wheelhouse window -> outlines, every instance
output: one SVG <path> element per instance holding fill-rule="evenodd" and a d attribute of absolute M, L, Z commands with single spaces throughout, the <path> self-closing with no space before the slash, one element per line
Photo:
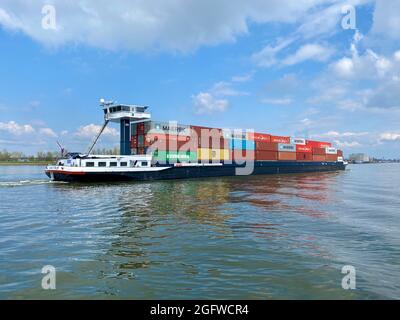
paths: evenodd
<path fill-rule="evenodd" d="M 142 161 L 141 164 L 142 167 L 147 167 L 148 166 L 148 162 L 146 161 Z"/>
<path fill-rule="evenodd" d="M 86 167 L 94 167 L 94 162 L 86 162 Z"/>
<path fill-rule="evenodd" d="M 117 167 L 117 162 L 110 162 L 110 167 Z"/>
<path fill-rule="evenodd" d="M 121 162 L 120 165 L 122 167 L 127 167 L 127 162 Z"/>
<path fill-rule="evenodd" d="M 105 162 L 99 162 L 98 165 L 100 167 L 106 167 L 107 165 L 107 163 Z"/>

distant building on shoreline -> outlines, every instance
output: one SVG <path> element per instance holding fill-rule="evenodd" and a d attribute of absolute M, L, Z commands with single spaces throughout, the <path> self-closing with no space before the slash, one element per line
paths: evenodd
<path fill-rule="evenodd" d="M 359 153 L 355 154 L 350 154 L 349 157 L 349 161 L 355 163 L 369 163 L 370 161 L 370 157 L 366 154 L 362 153 Z"/>

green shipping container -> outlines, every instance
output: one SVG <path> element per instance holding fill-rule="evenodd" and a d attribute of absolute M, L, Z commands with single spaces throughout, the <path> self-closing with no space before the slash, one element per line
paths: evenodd
<path fill-rule="evenodd" d="M 155 151 L 153 154 L 153 161 L 166 162 L 178 162 L 176 161 L 183 162 L 196 162 L 197 160 L 197 152 L 192 152 L 186 151 L 188 152 L 170 151 Z"/>

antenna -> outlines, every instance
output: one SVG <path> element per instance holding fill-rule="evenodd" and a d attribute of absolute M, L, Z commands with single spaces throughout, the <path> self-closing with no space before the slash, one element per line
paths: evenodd
<path fill-rule="evenodd" d="M 59 142 L 60 141 L 56 141 L 56 142 L 60 149 L 61 153 L 61 157 L 65 156 L 64 155 L 64 152 L 65 150 Z"/>
<path fill-rule="evenodd" d="M 114 101 L 107 101 L 103 98 L 101 98 L 100 101 L 100 106 L 104 107 L 106 106 L 113 105 L 114 103 Z"/>

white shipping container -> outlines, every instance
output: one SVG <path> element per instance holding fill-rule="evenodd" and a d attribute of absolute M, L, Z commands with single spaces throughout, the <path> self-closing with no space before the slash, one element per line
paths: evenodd
<path fill-rule="evenodd" d="M 291 144 L 302 145 L 306 145 L 306 139 L 300 138 L 291 138 Z"/>
<path fill-rule="evenodd" d="M 287 144 L 279 143 L 278 146 L 278 151 L 285 152 L 296 152 L 296 145 L 294 144 Z"/>
<path fill-rule="evenodd" d="M 326 150 L 326 154 L 337 154 L 337 149 L 332 147 L 327 147 Z"/>

